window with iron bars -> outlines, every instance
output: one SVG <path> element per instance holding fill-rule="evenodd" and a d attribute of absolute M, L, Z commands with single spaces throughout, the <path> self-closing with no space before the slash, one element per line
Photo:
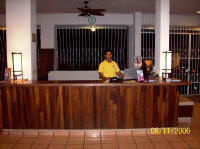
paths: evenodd
<path fill-rule="evenodd" d="M 103 51 L 110 48 L 113 52 L 113 60 L 117 62 L 121 70 L 127 68 L 128 62 L 128 26 L 106 26 L 96 27 L 96 31 L 92 32 L 91 29 L 86 26 L 56 26 L 56 70 L 93 70 L 97 70 L 100 63 L 104 60 L 104 56 Z"/>
<path fill-rule="evenodd" d="M 200 41 L 200 27 L 198 26 L 171 26 L 170 29 L 170 36 L 169 34 L 170 41 L 169 45 L 170 49 L 168 50 L 172 51 L 172 77 L 176 77 L 182 80 L 193 82 L 190 86 L 182 86 L 180 92 L 181 90 L 181 94 L 190 95 L 200 95 Z M 143 60 L 150 59 L 154 62 L 155 56 L 155 30 L 153 26 L 143 26 L 142 29 L 142 48 L 141 53 Z"/>

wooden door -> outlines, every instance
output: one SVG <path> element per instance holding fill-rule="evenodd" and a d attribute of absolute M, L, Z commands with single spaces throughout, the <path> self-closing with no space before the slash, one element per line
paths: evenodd
<path fill-rule="evenodd" d="M 38 80 L 48 80 L 48 73 L 53 70 L 54 70 L 54 49 L 40 49 L 39 55 L 38 70 Z"/>

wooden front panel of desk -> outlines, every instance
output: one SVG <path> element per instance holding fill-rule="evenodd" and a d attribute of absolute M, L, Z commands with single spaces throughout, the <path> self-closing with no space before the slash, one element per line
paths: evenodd
<path fill-rule="evenodd" d="M 151 85 L 119 86 L 121 85 L 113 86 L 95 86 L 91 85 L 85 86 L 58 86 L 60 85 L 52 86 L 39 86 L 35 85 L 29 86 L 18 86 L 12 85 L 14 86 L 4 86 L 0 87 L 0 117 L 3 129 L 90 129 L 111 128 L 113 129 L 118 128 L 122 129 L 135 128 L 160 127 L 164 127 L 177 126 L 178 114 L 179 86 L 173 85 Z"/>

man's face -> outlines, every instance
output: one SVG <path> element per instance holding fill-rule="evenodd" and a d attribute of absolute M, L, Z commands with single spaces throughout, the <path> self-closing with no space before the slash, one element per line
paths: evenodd
<path fill-rule="evenodd" d="M 109 50 L 107 53 L 106 51 L 105 57 L 107 60 L 111 60 L 112 58 L 112 54 Z"/>

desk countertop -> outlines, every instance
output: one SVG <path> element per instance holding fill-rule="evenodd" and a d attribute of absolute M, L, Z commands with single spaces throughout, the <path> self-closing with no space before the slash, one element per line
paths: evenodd
<path fill-rule="evenodd" d="M 13 82 L 15 81 L 10 81 L 6 83 L 0 83 L 0 87 L 5 86 L 152 86 L 169 85 L 178 85 L 176 86 L 185 85 L 190 85 L 190 82 L 185 81 L 177 82 L 166 82 L 161 79 L 159 79 L 154 82 L 148 83 L 150 82 L 139 82 L 132 80 L 120 82 L 115 83 L 111 83 L 100 80 L 89 80 L 71 81 L 24 81 L 20 80 Z"/>

